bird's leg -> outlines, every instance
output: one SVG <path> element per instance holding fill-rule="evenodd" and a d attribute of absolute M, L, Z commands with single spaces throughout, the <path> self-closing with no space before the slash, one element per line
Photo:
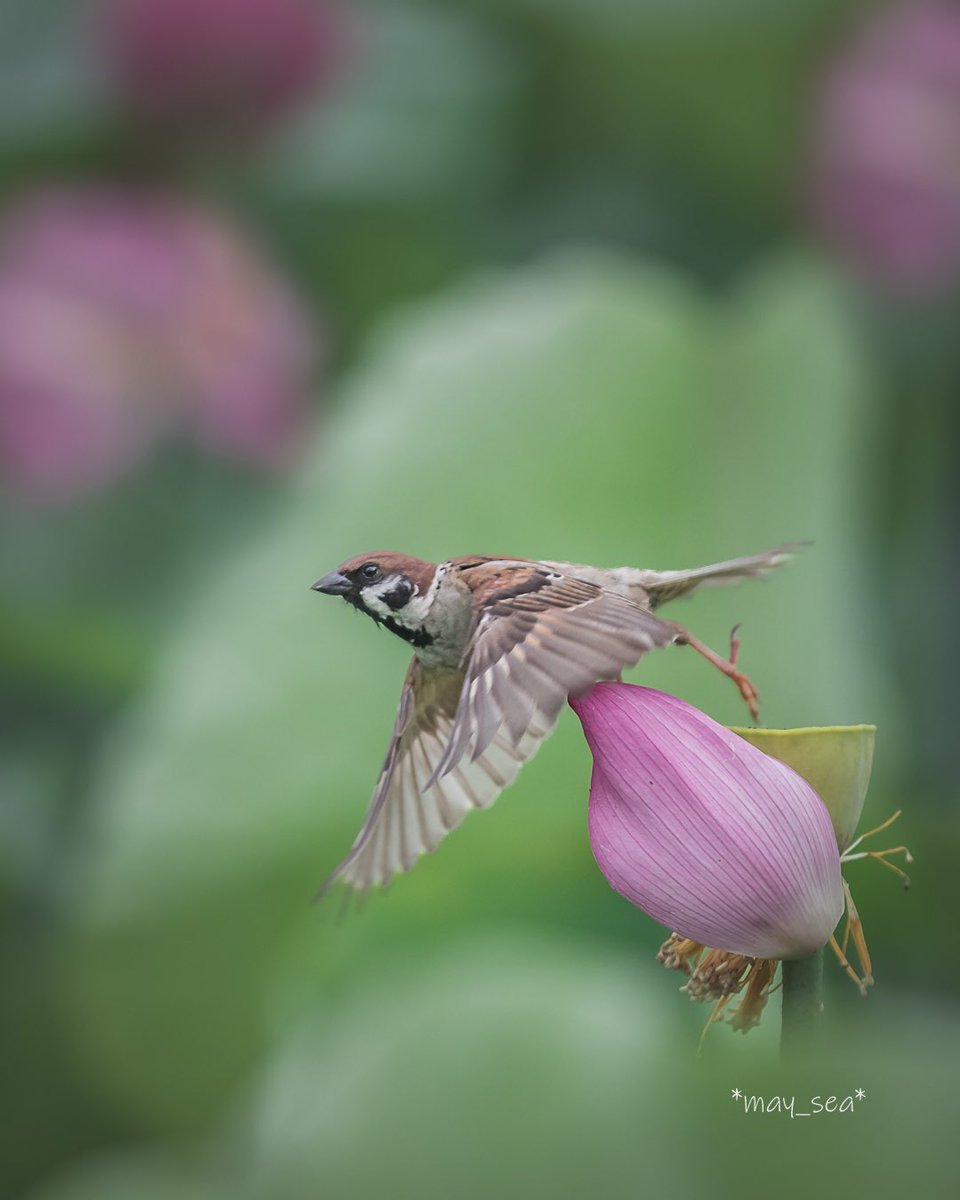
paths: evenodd
<path fill-rule="evenodd" d="M 759 722 L 759 711 L 757 703 L 759 697 L 756 687 L 746 675 L 736 668 L 740 643 L 736 635 L 739 625 L 731 630 L 729 658 L 725 659 L 694 637 L 688 630 L 676 623 L 672 623 L 678 632 L 677 644 L 688 645 L 701 655 L 735 682 L 755 722 Z"/>

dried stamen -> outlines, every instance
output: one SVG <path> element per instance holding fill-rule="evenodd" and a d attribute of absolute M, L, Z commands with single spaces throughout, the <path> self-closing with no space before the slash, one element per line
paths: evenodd
<path fill-rule="evenodd" d="M 861 921 L 848 884 L 844 879 L 843 884 L 846 906 L 846 919 L 842 941 L 838 943 L 835 936 L 831 935 L 830 944 L 841 966 L 857 986 L 862 995 L 866 995 L 867 989 L 873 985 L 872 964 Z M 847 959 L 847 947 L 852 937 L 862 975 L 858 975 Z"/>
<path fill-rule="evenodd" d="M 899 819 L 902 814 L 902 810 L 897 810 L 880 825 L 856 837 L 845 850 L 843 856 L 844 858 L 863 841 L 879 833 L 884 831 Z"/>
<path fill-rule="evenodd" d="M 697 965 L 688 982 L 680 989 L 686 992 L 692 1000 L 716 999 L 738 993 L 742 988 L 746 974 L 756 960 L 746 956 L 715 950 L 708 950 Z"/>
<path fill-rule="evenodd" d="M 842 863 L 870 857 L 896 874 L 903 880 L 905 889 L 912 885 L 909 876 L 897 865 L 888 861 L 888 856 L 903 853 L 906 864 L 912 864 L 913 858 L 908 848 L 905 844 L 879 851 L 862 851 L 850 853 L 867 839 L 887 829 L 900 817 L 902 810 L 897 810 L 885 822 L 857 837 L 840 857 Z"/>
<path fill-rule="evenodd" d="M 662 944 L 657 956 L 658 961 L 668 969 L 680 970 L 688 976 L 691 972 L 691 960 L 698 959 L 704 948 L 701 944 L 673 932 L 670 937 Z"/>
<path fill-rule="evenodd" d="M 745 1033 L 758 1024 L 765 1006 L 778 964 L 776 960 L 760 959 L 753 961 L 746 983 L 746 989 L 743 998 L 729 1018 L 729 1025 L 739 1031 Z"/>

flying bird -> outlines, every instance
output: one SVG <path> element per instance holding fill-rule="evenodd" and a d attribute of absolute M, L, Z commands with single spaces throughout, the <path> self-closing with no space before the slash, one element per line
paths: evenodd
<path fill-rule="evenodd" d="M 379 551 L 353 557 L 312 585 L 315 591 L 339 597 L 411 645 L 413 652 L 386 758 L 362 827 L 350 851 L 324 884 L 322 892 L 338 880 L 363 893 L 413 866 L 420 855 L 433 849 L 472 809 L 489 807 L 551 732 L 568 695 L 579 695 L 601 680 L 615 679 L 650 650 L 676 643 L 690 645 L 735 680 L 756 719 L 756 689 L 737 668 L 735 630 L 729 659 L 722 659 L 682 627 L 653 615 L 660 605 L 703 586 L 731 583 L 758 575 L 789 560 L 799 544 L 788 544 L 767 552 L 689 570 L 661 571 L 628 567 L 605 569 L 572 563 L 489 556 L 466 556 L 436 564 L 395 552 Z"/>

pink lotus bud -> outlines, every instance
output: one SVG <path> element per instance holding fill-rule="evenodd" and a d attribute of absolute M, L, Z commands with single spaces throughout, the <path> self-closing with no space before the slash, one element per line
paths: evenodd
<path fill-rule="evenodd" d="M 163 438 L 181 432 L 228 456 L 271 466 L 288 460 L 295 449 L 307 415 L 308 383 L 314 355 L 307 320 L 286 286 L 237 229 L 218 216 L 181 201 L 143 193 L 78 188 L 34 195 L 0 224 L 0 469 L 9 488 L 29 498 L 56 501 L 105 485 L 130 468 Z"/>
<path fill-rule="evenodd" d="M 589 811 L 589 832 L 595 860 L 613 888 L 682 938 L 723 951 L 759 959 L 790 959 L 806 956 L 825 944 L 841 916 L 844 904 L 838 847 L 828 811 L 811 787 L 795 773 L 683 701 L 657 691 L 619 683 L 601 683 L 571 703 L 580 718 L 594 758 Z"/>
<path fill-rule="evenodd" d="M 329 78 L 343 51 L 340 7 L 331 0 L 110 0 L 105 33 L 108 61 L 127 104 L 137 113 L 165 125 L 176 125 L 189 133 L 256 129 L 284 114 Z"/>
<path fill-rule="evenodd" d="M 868 277 L 892 290 L 916 294 L 937 292 L 955 283 L 960 275 L 960 6 L 940 0 L 911 0 L 879 13 L 837 60 L 824 82 L 815 129 L 813 199 L 816 218 L 836 247 Z"/>

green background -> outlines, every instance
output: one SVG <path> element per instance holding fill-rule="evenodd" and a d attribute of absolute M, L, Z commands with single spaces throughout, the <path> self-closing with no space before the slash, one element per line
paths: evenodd
<path fill-rule="evenodd" d="M 270 481 L 175 447 L 135 478 L 71 510 L 4 513 L 1 876 L 4 1177 L 13 1193 L 48 1200 L 487 1196 L 809 1195 L 811 1187 L 944 1194 L 957 1115 L 956 806 L 955 588 L 957 579 L 953 299 L 918 307 L 868 293 L 817 243 L 802 202 L 818 70 L 863 4 L 534 0 L 436 4 L 387 1 L 355 6 L 359 45 L 343 83 L 253 152 L 194 161 L 175 184 L 247 220 L 310 305 L 330 347 L 311 441 L 293 475 Z M 475 815 L 431 857 L 347 919 L 310 896 L 351 844 L 379 768 L 405 668 L 406 648 L 307 587 L 348 555 L 383 546 L 434 559 L 475 551 L 667 568 L 698 564 L 811 538 L 799 561 L 761 583 L 704 593 L 669 611 L 720 650 L 736 621 L 768 725 L 878 724 L 877 755 L 865 823 L 905 810 L 895 834 L 915 851 L 912 891 L 869 862 L 848 869 L 874 957 L 877 985 L 867 1001 L 827 962 L 827 1038 L 805 1064 L 779 1066 L 777 998 L 749 1038 L 717 1026 L 695 1058 L 705 1008 L 690 1004 L 653 958 L 665 932 L 609 890 L 592 861 L 585 829 L 590 758 L 572 714 L 492 812 Z M 15 2 L 1 59 L 0 183 L 8 197 L 45 178 L 123 179 L 132 166 L 84 50 L 82 6 Z M 676 648 L 650 657 L 629 677 L 682 696 L 729 724 L 745 719 L 735 689 L 692 654 Z M 852 1113 L 802 1119 L 744 1113 L 731 1088 L 768 1097 L 867 1094 Z"/>

